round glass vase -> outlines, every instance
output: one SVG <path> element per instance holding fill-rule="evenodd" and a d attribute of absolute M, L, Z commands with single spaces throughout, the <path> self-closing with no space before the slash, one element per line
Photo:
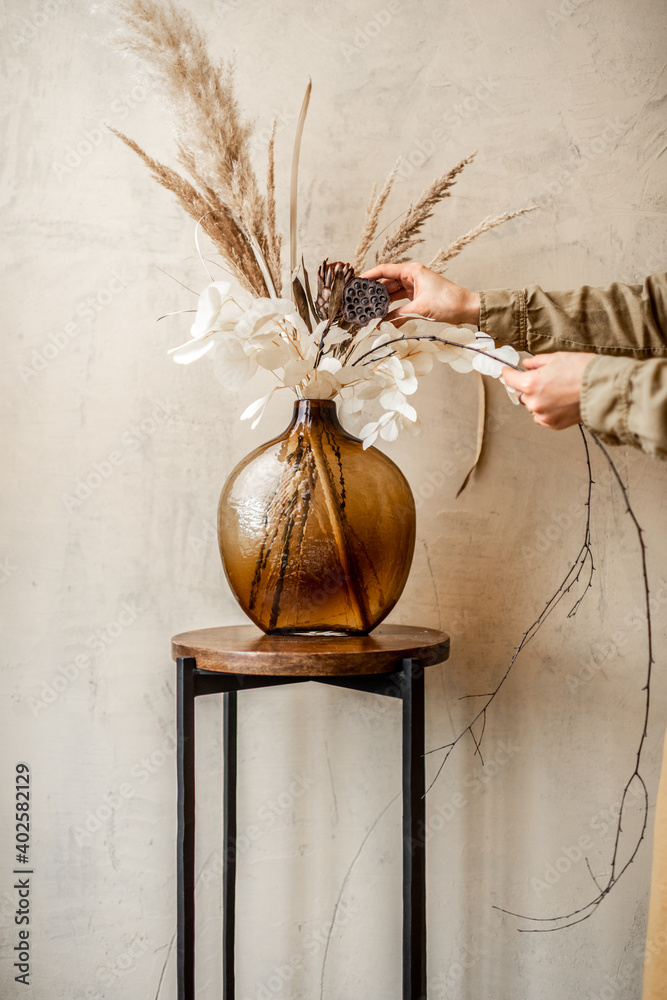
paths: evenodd
<path fill-rule="evenodd" d="M 414 551 L 416 518 L 414 499 L 406 478 L 390 459 L 373 447 L 364 450 L 361 442 L 341 428 L 333 400 L 300 400 L 295 403 L 292 421 L 283 434 L 254 450 L 232 472 L 222 490 L 218 512 L 218 538 L 224 569 L 233 593 L 247 616 L 266 633 L 332 633 L 346 635 L 366 635 L 384 619 L 398 601 L 407 580 Z"/>

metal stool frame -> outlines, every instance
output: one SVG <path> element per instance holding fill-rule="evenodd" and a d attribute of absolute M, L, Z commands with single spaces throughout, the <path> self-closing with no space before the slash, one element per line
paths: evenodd
<path fill-rule="evenodd" d="M 224 755 L 223 805 L 223 933 L 222 938 L 223 1000 L 235 1000 L 235 907 L 236 885 L 237 696 L 239 691 L 308 680 L 402 699 L 403 893 L 403 979 L 402 1000 L 426 1000 L 426 894 L 425 861 L 424 668 L 418 659 L 403 659 L 401 669 L 395 672 L 352 676 L 298 676 L 233 674 L 197 669 L 195 657 L 177 658 L 177 766 L 178 778 L 177 893 L 177 964 L 178 1000 L 195 1000 L 195 697 L 217 693 L 224 693 L 223 751 Z"/>

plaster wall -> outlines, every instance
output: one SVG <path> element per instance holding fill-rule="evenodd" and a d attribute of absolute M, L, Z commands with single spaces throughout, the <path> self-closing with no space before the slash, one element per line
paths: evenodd
<path fill-rule="evenodd" d="M 79 0 L 3 4 L 2 63 L 2 413 L 3 468 L 0 591 L 3 611 L 0 806 L 0 991 L 7 1000 L 172 1000 L 175 996 L 175 820 L 174 675 L 168 640 L 182 630 L 244 621 L 223 577 L 212 527 L 220 485 L 241 457 L 287 422 L 290 403 L 278 400 L 255 433 L 237 419 L 263 380 L 231 398 L 205 362 L 179 369 L 165 352 L 185 339 L 189 317 L 156 318 L 195 300 L 163 271 L 198 290 L 208 281 L 193 248 L 193 224 L 103 124 L 119 126 L 157 156 L 174 162 L 170 132 L 160 104 L 137 84 L 132 65 L 102 43 L 112 25 Z M 665 14 L 657 0 L 540 0 L 281 2 L 186 0 L 221 55 L 236 49 L 241 102 L 257 120 L 257 166 L 263 171 L 267 129 L 277 114 L 279 217 L 285 229 L 292 137 L 306 78 L 313 78 L 313 96 L 302 149 L 300 244 L 313 269 L 324 256 L 345 260 L 353 253 L 369 190 L 403 156 L 388 218 L 396 216 L 437 174 L 476 148 L 479 154 L 427 231 L 421 261 L 488 215 L 534 202 L 540 211 L 479 240 L 451 265 L 450 277 L 471 287 L 603 285 L 614 279 L 636 282 L 664 267 L 665 171 Z M 653 593 L 656 664 L 643 768 L 650 798 L 649 829 L 636 861 L 592 918 L 560 934 L 520 933 L 529 925 L 493 907 L 544 917 L 574 910 L 595 893 L 583 853 L 597 878 L 605 878 L 613 846 L 612 814 L 632 769 L 642 723 L 647 644 L 635 611 L 643 606 L 640 556 L 630 520 L 603 459 L 596 453 L 593 529 L 595 584 L 574 620 L 561 607 L 519 659 L 487 717 L 483 766 L 464 739 L 428 794 L 429 1000 L 570 1000 L 639 997 L 650 871 L 651 830 L 666 710 L 667 543 L 664 465 L 626 448 L 614 452 L 645 535 Z M 395 999 L 400 983 L 400 730 L 397 704 L 309 684 L 244 695 L 240 711 L 240 831 L 259 830 L 241 850 L 238 892 L 238 997 Z M 442 368 L 426 379 L 416 398 L 424 433 L 385 447 L 407 475 L 418 502 L 418 540 L 410 581 L 390 621 L 443 628 L 452 634 L 452 657 L 427 677 L 427 747 L 452 741 L 475 715 L 475 694 L 495 688 L 516 645 L 576 556 L 583 530 L 586 469 L 580 433 L 541 430 L 492 383 L 486 455 L 470 488 L 454 499 L 472 458 L 477 404 L 474 380 Z M 220 705 L 214 697 L 198 705 L 200 788 L 198 998 L 219 997 Z M 32 768 L 31 988 L 15 983 L 14 774 L 20 760 Z M 89 495 L 71 502 L 79 484 L 96 473 Z M 636 803 L 628 813 L 629 838 L 641 819 Z M 443 757 L 436 752 L 426 759 L 430 781 Z"/>

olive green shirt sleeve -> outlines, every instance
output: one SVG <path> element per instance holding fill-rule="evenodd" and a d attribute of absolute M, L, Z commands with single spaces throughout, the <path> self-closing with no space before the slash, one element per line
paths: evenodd
<path fill-rule="evenodd" d="M 607 444 L 631 444 L 654 456 L 667 457 L 667 273 L 649 275 L 643 285 L 612 284 L 602 289 L 585 286 L 574 291 L 546 292 L 537 286 L 514 290 L 488 290 L 480 293 L 480 328 L 493 337 L 535 354 L 562 350 L 592 352 L 603 356 L 590 361 L 584 372 L 581 404 L 582 420 Z"/>

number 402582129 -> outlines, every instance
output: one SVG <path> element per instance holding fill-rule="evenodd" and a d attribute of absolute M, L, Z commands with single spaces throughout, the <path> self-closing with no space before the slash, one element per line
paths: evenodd
<path fill-rule="evenodd" d="M 20 762 L 16 767 L 16 801 L 15 805 L 16 821 L 16 861 L 21 864 L 28 864 L 28 858 L 30 831 L 30 770 L 28 765 Z"/>

